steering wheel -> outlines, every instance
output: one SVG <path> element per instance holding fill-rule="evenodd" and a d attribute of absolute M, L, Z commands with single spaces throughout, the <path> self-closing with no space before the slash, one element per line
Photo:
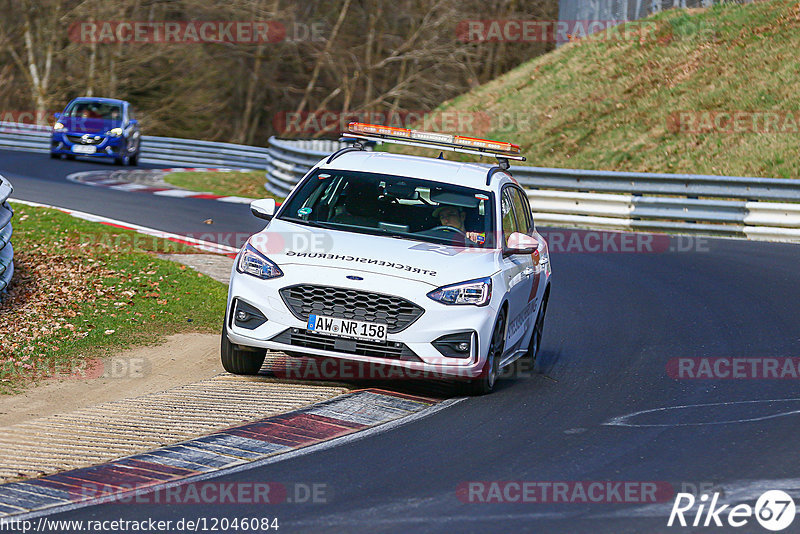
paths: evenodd
<path fill-rule="evenodd" d="M 440 230 L 457 232 L 466 237 L 466 232 L 456 227 L 445 225 L 441 225 L 430 229 L 427 231 L 433 231 Z"/>

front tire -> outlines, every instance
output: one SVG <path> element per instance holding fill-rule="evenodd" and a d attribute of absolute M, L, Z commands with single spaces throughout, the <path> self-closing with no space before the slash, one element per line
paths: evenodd
<path fill-rule="evenodd" d="M 505 310 L 501 310 L 496 321 L 487 357 L 482 373 L 479 377 L 471 380 L 464 385 L 463 389 L 465 394 L 472 396 L 484 395 L 490 393 L 494 388 L 498 377 L 500 373 L 499 364 L 502 357 L 505 341 Z"/>
<path fill-rule="evenodd" d="M 255 351 L 243 350 L 236 348 L 237 346 L 230 342 L 227 335 L 227 327 L 224 323 L 221 338 L 221 360 L 224 370 L 230 373 L 241 375 L 257 375 L 263 364 L 266 354 L 266 350 Z"/>
<path fill-rule="evenodd" d="M 524 358 L 529 366 L 531 371 L 535 368 L 536 359 L 540 350 L 543 332 L 548 300 L 548 295 L 546 295 L 540 307 L 534 327 L 528 350 Z"/>

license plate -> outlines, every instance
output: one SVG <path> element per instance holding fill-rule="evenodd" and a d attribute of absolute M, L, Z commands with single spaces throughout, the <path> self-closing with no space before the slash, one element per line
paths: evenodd
<path fill-rule="evenodd" d="M 360 321 L 314 315 L 310 315 L 307 324 L 307 330 L 312 332 L 356 339 L 360 339 L 374 341 L 385 341 L 387 334 L 387 326 L 383 324 L 364 322 Z"/>
<path fill-rule="evenodd" d="M 96 153 L 97 147 L 92 145 L 73 145 L 72 150 L 74 153 L 85 154 L 92 154 Z"/>

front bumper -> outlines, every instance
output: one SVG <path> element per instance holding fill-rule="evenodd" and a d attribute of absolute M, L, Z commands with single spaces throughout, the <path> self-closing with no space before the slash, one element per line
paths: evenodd
<path fill-rule="evenodd" d="M 290 353 L 299 353 L 402 368 L 413 372 L 406 375 L 413 379 L 417 375 L 450 378 L 475 378 L 481 374 L 498 309 L 494 302 L 482 307 L 470 306 L 448 306 L 432 300 L 426 296 L 434 288 L 431 284 L 374 273 L 362 273 L 364 280 L 355 281 L 345 278 L 351 271 L 333 268 L 321 269 L 317 266 L 290 265 L 281 278 L 263 280 L 233 271 L 230 284 L 226 316 L 228 337 L 231 342 L 242 346 L 263 348 Z M 343 342 L 306 331 L 306 322 L 292 314 L 279 293 L 279 289 L 310 281 L 316 284 L 400 296 L 423 308 L 425 312 L 410 325 L 398 332 L 388 334 L 385 347 L 373 342 Z M 471 342 L 467 357 L 446 357 L 432 343 L 444 335 L 471 332 Z M 255 329 L 237 326 L 232 313 L 232 304 L 236 299 L 258 309 L 267 320 Z"/>
<path fill-rule="evenodd" d="M 72 132 L 65 133 L 61 132 L 56 133 L 54 132 L 51 137 L 50 151 L 54 154 L 65 154 L 84 157 L 113 158 L 118 158 L 124 153 L 127 143 L 125 137 L 113 137 L 102 134 L 90 134 L 92 144 L 84 144 L 77 141 L 83 134 Z M 92 154 L 77 152 L 72 148 L 75 146 L 94 146 L 96 151 Z"/>

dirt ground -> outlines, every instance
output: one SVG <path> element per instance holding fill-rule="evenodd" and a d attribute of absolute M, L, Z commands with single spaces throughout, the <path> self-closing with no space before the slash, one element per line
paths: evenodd
<path fill-rule="evenodd" d="M 219 355 L 219 345 L 220 339 L 218 334 L 176 334 L 168 337 L 165 344 L 137 348 L 125 351 L 104 362 L 104 376 L 98 378 L 82 379 L 73 378 L 43 381 L 19 394 L 0 396 L 0 427 L 11 425 L 58 413 L 63 413 L 107 402 L 144 395 L 199 381 L 223 373 Z"/>

